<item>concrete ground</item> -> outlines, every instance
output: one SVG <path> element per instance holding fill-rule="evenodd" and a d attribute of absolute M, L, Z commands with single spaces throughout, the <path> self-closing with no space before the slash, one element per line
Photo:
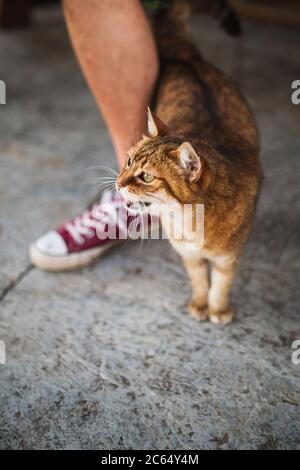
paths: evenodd
<path fill-rule="evenodd" d="M 27 255 L 28 244 L 35 236 L 65 220 L 83 207 L 90 197 L 91 180 L 100 174 L 96 169 L 84 170 L 100 164 L 116 165 L 107 132 L 74 58 L 59 9 L 39 12 L 33 28 L 26 31 L 0 34 L 0 78 L 7 82 L 7 105 L 0 105 L 0 201 L 1 276 L 0 339 L 6 342 L 7 364 L 0 366 L 0 448 L 111 449 L 283 449 L 300 448 L 299 384 L 300 366 L 292 363 L 292 342 L 300 337 L 299 321 L 300 159 L 300 107 L 291 103 L 291 81 L 300 79 L 299 56 L 299 31 L 274 25 L 246 23 L 243 39 L 237 42 L 223 35 L 212 21 L 195 18 L 194 23 L 195 37 L 206 57 L 233 76 L 249 100 L 257 117 L 262 137 L 262 156 L 265 178 L 254 229 L 242 259 L 233 291 L 233 303 L 238 313 L 236 321 L 226 328 L 197 323 L 183 312 L 191 288 L 179 260 L 166 241 L 153 241 L 139 249 L 135 243 L 114 250 L 93 266 L 73 273 L 53 274 L 31 269 Z"/>

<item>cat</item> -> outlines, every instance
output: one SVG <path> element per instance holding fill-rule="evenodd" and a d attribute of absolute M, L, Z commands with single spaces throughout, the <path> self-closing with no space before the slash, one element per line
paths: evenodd
<path fill-rule="evenodd" d="M 200 321 L 209 320 L 214 323 L 225 325 L 235 317 L 230 304 L 230 292 L 240 256 L 251 227 L 261 182 L 262 173 L 259 157 L 260 144 L 256 122 L 246 102 L 232 82 L 219 70 L 204 60 L 190 38 L 186 20 L 190 10 L 190 2 L 176 1 L 170 10 L 156 18 L 155 28 L 161 59 L 161 73 L 153 101 L 154 113 L 148 110 L 148 134 L 129 150 L 127 163 L 117 178 L 117 188 L 129 204 L 138 201 L 151 212 L 151 204 L 160 202 L 163 208 L 175 208 L 174 224 L 184 204 L 191 204 L 193 209 L 199 205 L 204 204 L 204 242 L 196 246 L 188 246 L 196 243 L 189 233 L 184 233 L 181 240 L 174 237 L 174 226 L 164 226 L 172 245 L 181 257 L 190 279 L 192 287 L 192 298 L 187 307 L 188 313 Z M 191 215 L 194 221 L 195 213 L 194 209 Z"/>

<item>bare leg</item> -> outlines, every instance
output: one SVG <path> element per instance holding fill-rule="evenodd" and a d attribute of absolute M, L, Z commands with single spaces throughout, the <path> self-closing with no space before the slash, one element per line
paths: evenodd
<path fill-rule="evenodd" d="M 213 323 L 222 324 L 227 324 L 234 318 L 234 314 L 229 305 L 229 297 L 235 273 L 236 263 L 231 260 L 226 261 L 222 258 L 216 260 L 212 263 L 211 280 L 211 286 L 209 292 L 209 318 Z"/>
<path fill-rule="evenodd" d="M 135 139 L 139 138 L 146 129 L 146 109 L 149 104 L 158 73 L 158 58 L 155 43 L 149 23 L 139 0 L 63 0 L 66 20 L 74 48 L 83 71 L 108 126 L 115 149 L 120 167 L 124 164 L 127 150 L 133 142 L 133 132 Z"/>
<path fill-rule="evenodd" d="M 209 286 L 208 281 L 208 268 L 206 260 L 196 260 L 187 258 L 182 260 L 183 261 L 192 284 L 193 296 L 191 301 L 188 306 L 188 311 L 190 315 L 202 321 L 208 319 L 208 311 L 207 307 L 208 297 L 208 290 Z"/>

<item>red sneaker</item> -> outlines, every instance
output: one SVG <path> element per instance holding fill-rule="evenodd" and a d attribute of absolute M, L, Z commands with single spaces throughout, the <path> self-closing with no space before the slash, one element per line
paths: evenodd
<path fill-rule="evenodd" d="M 100 201 L 73 219 L 64 224 L 57 229 L 49 231 L 41 236 L 30 246 L 29 255 L 32 262 L 35 266 L 41 269 L 51 271 L 59 271 L 75 269 L 85 266 L 89 264 L 99 257 L 107 250 L 122 240 L 126 240 L 131 232 L 131 238 L 138 238 L 140 234 L 136 232 L 132 237 L 132 232 L 139 224 L 144 225 L 145 219 L 141 223 L 142 216 L 138 215 L 131 215 L 124 206 L 124 201 L 122 197 L 114 191 L 105 191 L 102 196 Z M 146 213 L 147 221 L 150 222 L 149 216 Z"/>

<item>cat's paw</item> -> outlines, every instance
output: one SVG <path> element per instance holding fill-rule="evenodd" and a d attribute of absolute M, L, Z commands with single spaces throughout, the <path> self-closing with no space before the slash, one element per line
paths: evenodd
<path fill-rule="evenodd" d="M 187 307 L 187 311 L 189 315 L 195 318 L 199 321 L 204 321 L 208 320 L 208 310 L 207 305 L 200 305 L 196 302 L 195 301 L 191 301 L 188 305 Z"/>
<path fill-rule="evenodd" d="M 215 323 L 213 324 L 225 325 L 229 323 L 233 320 L 234 316 L 234 312 L 229 308 L 225 309 L 227 310 L 210 312 L 209 314 L 209 318 L 210 322 Z"/>

